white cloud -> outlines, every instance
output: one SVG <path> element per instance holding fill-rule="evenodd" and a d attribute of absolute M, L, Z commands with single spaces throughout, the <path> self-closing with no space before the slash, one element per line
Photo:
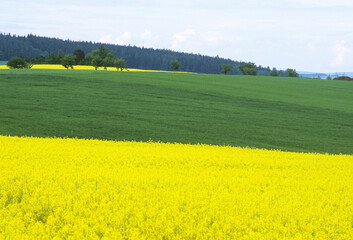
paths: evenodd
<path fill-rule="evenodd" d="M 140 34 L 140 38 L 144 40 L 152 38 L 152 32 L 150 30 L 146 29 L 143 33 Z"/>
<path fill-rule="evenodd" d="M 112 35 L 107 35 L 100 38 L 98 41 L 104 43 L 116 44 L 123 45 L 129 44 L 129 40 L 130 41 L 132 37 L 132 33 L 130 32 L 124 32 L 124 33 L 114 39 L 110 36 Z"/>
<path fill-rule="evenodd" d="M 113 43 L 113 41 L 111 37 L 112 36 L 107 35 L 105 36 L 104 36 L 100 38 L 99 38 L 98 42 L 103 43 Z"/>
<path fill-rule="evenodd" d="M 153 47 L 158 48 L 159 45 L 161 45 L 160 38 L 159 36 L 153 34 L 151 30 L 147 29 L 142 32 L 125 32 L 117 36 L 107 35 L 104 36 L 98 39 L 98 42 L 113 44 L 124 45 L 132 45 L 140 47 Z"/>
<path fill-rule="evenodd" d="M 104 0 L 100 2 L 92 0 L 54 0 L 50 1 L 42 0 L 29 1 L 19 0 L 14 5 L 12 0 L 1 0 L 2 11 L 0 15 L 0 28 L 2 32 L 24 35 L 31 33 L 42 36 L 56 37 L 75 40 L 96 41 L 115 44 L 132 45 L 157 48 L 171 48 L 178 51 L 199 53 L 207 55 L 225 57 L 237 60 L 252 61 L 258 64 L 272 66 L 284 69 L 288 67 L 312 71 L 350 71 L 353 67 L 353 35 L 351 30 L 353 27 L 352 0 L 269 0 L 265 1 L 255 0 L 242 1 L 226 0 L 213 1 L 191 0 L 180 0 L 177 5 L 172 5 L 170 0 L 153 0 L 149 1 L 137 0 Z M 171 22 L 178 22 L 174 27 L 169 26 Z"/>
<path fill-rule="evenodd" d="M 132 35 L 131 32 L 126 32 L 124 33 L 115 39 L 115 43 L 118 44 L 122 45 L 127 44 L 128 44 L 130 39 L 131 39 Z"/>
<path fill-rule="evenodd" d="M 338 42 L 332 48 L 334 56 L 332 64 L 332 67 L 339 67 L 345 64 L 347 56 L 349 56 L 349 54 L 351 51 L 352 50 L 344 45 L 346 45 L 346 41 L 343 40 Z"/>
<path fill-rule="evenodd" d="M 195 30 L 193 29 L 187 29 L 183 32 L 177 33 L 172 36 L 173 39 L 173 43 L 171 47 L 173 49 L 177 49 L 181 47 L 181 44 L 187 41 L 189 37 L 195 35 Z"/>
<path fill-rule="evenodd" d="M 134 39 L 137 45 L 137 46 L 144 47 L 152 47 L 157 48 L 161 46 L 162 44 L 161 40 L 159 35 L 157 35 L 153 34 L 151 30 L 147 29 L 145 29 L 141 34 L 137 34 L 136 37 L 136 39 Z"/>

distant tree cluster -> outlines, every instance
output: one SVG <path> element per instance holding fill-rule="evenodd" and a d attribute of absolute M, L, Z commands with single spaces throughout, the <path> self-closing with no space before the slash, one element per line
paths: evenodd
<path fill-rule="evenodd" d="M 180 71 L 204 73 L 220 74 L 220 64 L 227 64 L 235 67 L 232 71 L 227 71 L 227 74 L 243 74 L 237 67 L 246 64 L 243 62 L 230 60 L 225 58 L 205 56 L 200 54 L 193 54 L 161 49 L 144 48 L 133 46 L 124 46 L 109 44 L 103 44 L 104 48 L 108 49 L 113 55 L 118 56 L 123 59 L 128 63 L 128 67 L 133 68 L 157 70 L 168 70 L 172 69 L 171 62 L 177 59 L 180 63 Z M 54 38 L 41 37 L 33 35 L 21 36 L 0 33 L 0 60 L 8 60 L 15 56 L 26 56 L 34 64 L 46 63 L 57 64 L 61 64 L 63 57 L 67 54 L 72 54 L 76 56 L 75 65 L 92 65 L 91 60 L 85 56 L 100 48 L 101 44 L 92 42 L 79 42 Z M 270 75 L 271 71 L 270 67 L 254 66 L 256 71 L 257 75 Z M 278 71 L 279 76 L 287 76 L 286 71 Z M 94 62 L 99 65 L 102 62 L 97 58 Z M 115 64 L 121 64 L 122 60 Z"/>
<path fill-rule="evenodd" d="M 121 71 L 126 68 L 126 64 L 125 60 L 121 58 L 119 59 L 110 51 L 101 45 L 99 48 L 86 55 L 81 49 L 75 50 L 73 54 L 64 54 L 61 50 L 56 54 L 52 53 L 46 58 L 42 56 L 35 58 L 31 58 L 26 61 L 26 58 L 22 57 L 14 57 L 8 61 L 7 65 L 11 68 L 27 68 L 33 64 L 59 64 L 63 65 L 66 69 L 73 69 L 75 65 L 90 65 L 94 66 L 96 70 L 100 67 L 104 67 L 105 70 L 108 67 L 115 67 Z"/>
<path fill-rule="evenodd" d="M 104 67 L 104 69 L 107 69 L 107 67 L 115 67 L 119 70 L 120 68 L 121 72 L 124 68 L 126 68 L 125 60 L 121 58 L 122 59 L 118 59 L 115 55 L 115 54 L 108 50 L 108 49 L 101 45 L 98 49 L 94 50 L 86 56 L 87 62 L 90 62 L 92 66 L 94 66 L 96 70 L 100 67 Z"/>
<path fill-rule="evenodd" d="M 257 69 L 255 63 L 250 62 L 237 66 L 237 68 L 242 74 L 243 75 L 257 75 Z M 295 77 L 299 77 L 299 76 L 295 69 L 289 69 L 291 68 L 286 69 L 286 75 L 283 74 L 283 71 L 277 71 L 277 69 L 275 68 L 273 68 L 269 75 L 275 77 L 282 76 Z M 221 72 L 225 74 L 229 73 L 229 72 L 233 71 L 234 67 L 233 65 L 227 64 L 221 64 Z"/>
<path fill-rule="evenodd" d="M 279 76 L 279 74 L 277 70 L 275 69 L 277 68 L 275 68 L 271 71 L 270 76 L 277 77 Z"/>
<path fill-rule="evenodd" d="M 115 67 L 121 71 L 126 68 L 128 63 L 130 68 L 148 69 L 155 70 L 168 70 L 193 72 L 218 74 L 216 73 L 232 74 L 297 77 L 299 76 L 295 69 L 288 69 L 284 71 L 273 68 L 258 66 L 250 62 L 246 63 L 217 57 L 211 57 L 198 54 L 193 54 L 173 51 L 132 46 L 122 46 L 110 44 L 102 44 L 90 42 L 78 42 L 53 38 L 41 37 L 32 35 L 24 36 L 19 36 L 0 33 L 0 60 L 8 60 L 16 56 L 22 58 L 29 68 L 33 64 L 61 64 L 67 68 L 72 68 L 76 65 L 92 65 L 97 69 L 100 67 Z M 20 63 L 18 67 L 24 67 Z"/>
<path fill-rule="evenodd" d="M 249 62 L 247 63 L 246 63 L 242 65 L 238 66 L 238 70 L 244 75 L 257 75 L 257 71 L 256 68 L 255 63 Z"/>
<path fill-rule="evenodd" d="M 297 70 L 293 69 L 288 68 L 287 70 L 286 68 L 286 71 L 288 75 L 288 77 L 299 77 L 299 74 L 295 71 Z"/>

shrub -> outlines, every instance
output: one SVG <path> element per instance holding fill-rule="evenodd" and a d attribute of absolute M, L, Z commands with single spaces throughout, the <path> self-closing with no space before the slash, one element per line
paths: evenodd
<path fill-rule="evenodd" d="M 8 61 L 7 66 L 12 69 L 20 69 L 29 68 L 32 66 L 30 65 L 26 62 L 25 58 L 19 57 L 18 58 L 17 56 L 12 58 Z"/>

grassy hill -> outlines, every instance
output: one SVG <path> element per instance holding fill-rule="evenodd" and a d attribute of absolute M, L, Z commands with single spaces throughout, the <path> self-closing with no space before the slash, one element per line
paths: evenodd
<path fill-rule="evenodd" d="M 167 142 L 200 143 L 223 145 L 246 146 L 294 151 L 340 153 L 353 154 L 353 86 L 352 82 L 311 79 L 276 78 L 268 77 L 159 73 L 54 70 L 0 70 L 0 135 L 35 136 L 51 136 L 146 141 L 150 140 Z"/>

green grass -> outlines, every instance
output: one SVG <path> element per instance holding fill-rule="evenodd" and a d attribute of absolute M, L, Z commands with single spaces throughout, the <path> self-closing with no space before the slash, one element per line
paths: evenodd
<path fill-rule="evenodd" d="M 253 76 L 235 76 L 191 74 L 120 72 L 57 70 L 0 70 L 0 135 L 71 137 L 145 141 L 150 140 L 168 142 L 197 143 L 242 146 L 305 152 L 320 152 L 353 154 L 353 82 L 313 79 L 280 78 Z"/>

